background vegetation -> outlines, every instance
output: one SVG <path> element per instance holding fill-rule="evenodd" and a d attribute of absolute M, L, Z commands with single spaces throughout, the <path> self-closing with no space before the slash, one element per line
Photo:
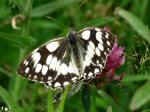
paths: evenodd
<path fill-rule="evenodd" d="M 150 0 L 75 0 L 10 0 L 0 0 L 0 106 L 9 107 L 14 112 L 54 112 L 54 110 L 58 112 L 66 111 L 69 112 L 142 112 L 150 112 L 150 41 L 150 32 L 149 28 L 150 20 Z M 17 75 L 16 72 L 17 67 L 23 58 L 32 50 L 43 43 L 53 38 L 60 36 L 65 36 L 70 26 L 74 26 L 77 31 L 88 26 L 95 26 L 100 27 L 109 26 L 114 34 L 118 35 L 119 39 L 119 43 L 121 46 L 125 46 L 126 62 L 117 72 L 118 75 L 124 71 L 126 75 L 125 78 L 120 82 L 113 81 L 113 82 L 104 85 L 98 89 L 93 85 L 87 89 L 82 89 L 71 97 L 67 98 L 65 103 L 66 92 L 63 99 L 59 105 L 52 106 L 52 91 L 47 89 L 41 84 L 31 82 Z M 24 18 L 17 19 L 17 26 L 21 29 L 14 29 L 11 24 L 12 19 L 18 15 Z"/>

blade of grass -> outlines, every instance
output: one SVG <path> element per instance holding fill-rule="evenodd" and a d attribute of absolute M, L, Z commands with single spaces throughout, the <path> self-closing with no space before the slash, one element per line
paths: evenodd
<path fill-rule="evenodd" d="M 20 99 L 20 97 L 24 91 L 26 86 L 28 83 L 28 81 L 21 78 L 22 77 L 17 76 L 16 71 L 14 71 L 14 75 L 11 79 L 11 83 L 10 84 L 9 89 L 14 99 L 15 101 L 16 99 L 16 101 Z M 32 2 L 33 2 L 32 0 L 28 0 L 26 5 L 27 5 L 28 8 L 26 13 L 25 14 L 25 15 L 27 18 L 23 25 L 22 32 L 21 38 L 22 37 L 23 37 L 27 39 L 31 39 L 27 37 L 31 37 L 29 36 L 30 24 L 30 16 L 31 12 L 30 14 L 32 7 Z M 23 50 L 22 48 L 18 49 L 20 50 L 17 62 L 16 63 L 16 70 L 18 65 L 19 65 L 23 58 L 26 53 L 28 45 L 25 45 Z M 20 42 L 22 41 L 20 38 Z M 24 7 L 26 7 L 25 5 Z M 24 13 L 23 11 L 22 13 Z"/>
<path fill-rule="evenodd" d="M 27 38 L 22 36 L 16 35 L 7 34 L 0 32 L 0 37 L 1 37 L 8 40 L 9 41 L 11 41 L 11 43 L 17 45 L 18 47 L 22 47 L 22 48 L 29 45 L 33 45 L 36 44 L 36 39 L 32 38 L 33 37 Z"/>
<path fill-rule="evenodd" d="M 148 81 L 148 82 L 138 89 L 133 96 L 133 97 L 130 103 L 130 110 L 134 111 L 139 109 L 145 104 L 149 101 L 150 101 L 150 81 Z"/>
<path fill-rule="evenodd" d="M 150 2 L 149 0 L 144 0 L 142 4 L 141 3 L 142 6 L 141 7 L 140 14 L 143 19 L 145 18 L 145 15 L 147 10 L 149 6 L 149 2 Z"/>
<path fill-rule="evenodd" d="M 48 112 L 54 112 L 53 100 L 52 97 L 52 90 L 50 88 L 48 91 L 47 104 L 48 108 Z"/>
<path fill-rule="evenodd" d="M 11 76 L 12 74 L 8 71 L 5 69 L 1 67 L 0 68 L 0 72 L 6 74 L 7 76 Z"/>
<path fill-rule="evenodd" d="M 90 90 L 88 85 L 83 85 L 83 87 L 81 95 L 82 102 L 85 112 L 90 112 L 91 101 L 91 97 Z"/>
<path fill-rule="evenodd" d="M 32 20 L 32 24 L 31 22 L 32 26 L 33 26 L 41 28 L 49 28 L 59 30 L 61 29 L 60 25 L 57 24 L 57 22 L 54 22 L 50 20 L 34 20 L 33 22 Z"/>
<path fill-rule="evenodd" d="M 10 92 L 12 93 L 13 97 L 14 100 L 18 101 L 21 97 L 23 94 L 28 83 L 28 81 L 19 76 L 17 76 L 14 81 L 16 82 L 14 84 L 16 85 L 13 86 L 13 92 L 11 92 L 12 89 L 10 89 Z"/>
<path fill-rule="evenodd" d="M 96 107 L 98 107 L 102 108 L 106 110 L 109 105 L 109 103 L 107 101 L 100 97 L 96 97 L 95 101 L 96 103 Z"/>
<path fill-rule="evenodd" d="M 141 111 L 142 112 L 150 112 L 150 109 L 145 110 Z"/>
<path fill-rule="evenodd" d="M 64 108 L 65 101 L 70 87 L 70 86 L 69 84 L 65 91 L 61 100 L 60 105 L 59 103 L 57 110 L 56 108 L 56 112 L 63 112 Z"/>
<path fill-rule="evenodd" d="M 124 78 L 123 78 L 122 82 L 125 83 L 131 82 L 135 82 L 147 80 L 150 80 L 150 76 L 147 74 L 138 74 L 134 75 L 128 75 Z"/>
<path fill-rule="evenodd" d="M 143 22 L 138 18 L 131 13 L 123 9 L 118 7 L 117 9 L 116 7 L 115 14 L 118 15 L 126 20 L 135 31 L 141 36 L 145 39 L 150 42 L 150 31 L 149 30 Z"/>
<path fill-rule="evenodd" d="M 21 109 L 13 99 L 11 95 L 0 85 L 0 95 L 1 97 L 4 101 L 10 108 L 12 112 L 21 112 Z"/>
<path fill-rule="evenodd" d="M 92 20 L 86 23 L 82 24 L 80 24 L 80 28 L 82 28 L 86 26 L 101 26 L 106 25 L 113 22 L 114 20 L 114 18 L 112 17 L 100 17 L 102 18 Z"/>
<path fill-rule="evenodd" d="M 111 103 L 112 105 L 114 103 L 113 99 L 106 93 L 104 91 L 100 90 L 98 90 L 98 94 L 102 97 L 107 101 Z"/>
<path fill-rule="evenodd" d="M 92 86 L 90 87 L 91 95 L 91 99 L 90 112 L 96 112 L 97 109 L 96 104 L 97 90 L 98 89 L 94 86 Z"/>
<path fill-rule="evenodd" d="M 72 5 L 77 2 L 82 1 L 80 0 L 63 0 L 63 3 L 61 0 L 57 0 L 46 4 L 44 4 L 33 9 L 31 13 L 31 17 L 37 17 L 46 16 L 46 15 L 55 11 L 63 7 L 70 6 L 72 3 Z"/>
<path fill-rule="evenodd" d="M 105 92 L 101 90 L 98 90 L 98 94 L 103 98 L 106 100 L 104 101 L 106 101 L 111 104 L 109 105 L 112 105 L 113 109 L 117 112 L 117 111 L 121 112 L 125 112 L 124 111 L 120 106 L 116 104 L 111 96 L 110 96 Z"/>

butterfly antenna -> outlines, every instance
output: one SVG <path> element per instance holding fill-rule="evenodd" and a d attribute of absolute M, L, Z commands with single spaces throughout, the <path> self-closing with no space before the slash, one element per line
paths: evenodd
<path fill-rule="evenodd" d="M 55 18 L 48 16 L 46 17 L 49 19 L 50 19 L 59 25 L 64 28 L 65 26 L 62 22 L 58 22 Z"/>
<path fill-rule="evenodd" d="M 89 0 L 83 0 L 80 5 L 79 8 L 80 8 Z"/>

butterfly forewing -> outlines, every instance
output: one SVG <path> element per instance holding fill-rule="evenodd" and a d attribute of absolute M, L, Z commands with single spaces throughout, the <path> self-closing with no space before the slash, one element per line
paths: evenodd
<path fill-rule="evenodd" d="M 18 73 L 27 78 L 31 80 L 43 83 L 47 86 L 55 89 L 56 88 L 65 88 L 68 84 L 77 82 L 77 81 L 90 79 L 95 77 L 97 73 L 101 73 L 106 63 L 108 54 L 109 54 L 114 44 L 115 40 L 115 38 L 111 33 L 101 29 L 95 28 L 87 28 L 82 30 L 77 33 L 73 33 L 73 35 L 67 35 L 67 38 L 61 38 L 50 41 L 38 48 L 29 55 L 20 65 L 17 71 Z"/>

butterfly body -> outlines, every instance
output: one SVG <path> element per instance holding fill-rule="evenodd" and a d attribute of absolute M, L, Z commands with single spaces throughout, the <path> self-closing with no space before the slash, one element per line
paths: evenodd
<path fill-rule="evenodd" d="M 31 80 L 43 83 L 47 86 L 55 89 L 56 88 L 61 88 L 61 89 L 65 88 L 68 84 L 75 83 L 78 81 L 91 79 L 96 77 L 96 74 L 101 73 L 103 69 L 105 66 L 107 59 L 107 57 L 110 52 L 111 51 L 115 41 L 115 37 L 109 32 L 102 29 L 96 28 L 86 28 L 78 32 L 72 31 L 67 35 L 67 38 L 60 38 L 52 40 L 51 40 L 34 51 L 28 56 L 25 59 L 20 65 L 17 71 L 18 73 L 27 78 Z"/>
<path fill-rule="evenodd" d="M 71 31 L 68 35 L 68 39 L 71 45 L 76 44 L 76 35 L 75 31 Z"/>

